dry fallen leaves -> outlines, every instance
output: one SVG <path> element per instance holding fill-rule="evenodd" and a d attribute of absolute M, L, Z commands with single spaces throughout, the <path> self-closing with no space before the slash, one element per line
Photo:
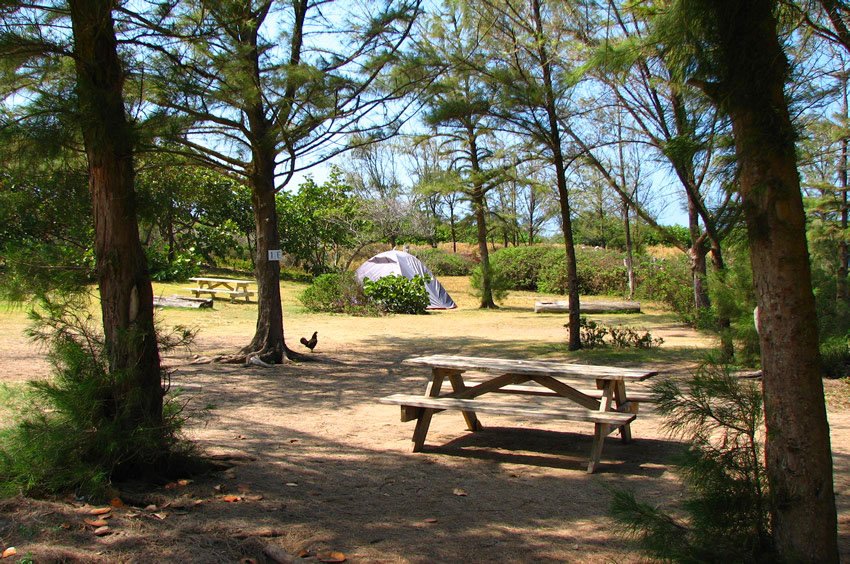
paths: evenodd
<path fill-rule="evenodd" d="M 111 499 L 109 503 L 114 508 L 119 508 L 124 507 L 124 503 L 120 498 L 116 497 L 112 499 Z"/>
<path fill-rule="evenodd" d="M 0 556 L 0 558 L 7 558 L 13 556 L 17 554 L 17 549 L 13 546 L 7 548 L 2 552 L 2 556 Z"/>
<path fill-rule="evenodd" d="M 95 520 L 88 519 L 84 519 L 84 523 L 92 527 L 96 528 L 108 525 L 107 521 L 103 519 L 93 519 Z"/>
<path fill-rule="evenodd" d="M 430 518 L 425 518 L 424 521 L 426 523 L 434 523 L 438 522 L 438 520 L 437 518 L 429 517 Z"/>
<path fill-rule="evenodd" d="M 317 559 L 321 562 L 326 563 L 341 563 L 346 561 L 346 557 L 344 553 L 340 552 L 332 551 L 333 552 L 323 553 L 317 555 Z"/>
<path fill-rule="evenodd" d="M 461 488 L 454 488 L 452 493 L 456 496 L 462 496 L 460 497 L 468 496 L 467 492 Z"/>
<path fill-rule="evenodd" d="M 94 508 L 89 511 L 90 516 L 91 515 L 104 515 L 109 513 L 113 510 L 112 509 L 111 505 L 106 507 Z"/>
<path fill-rule="evenodd" d="M 221 497 L 222 500 L 229 503 L 237 502 L 241 500 L 241 497 L 234 495 L 225 495 Z"/>
<path fill-rule="evenodd" d="M 99 527 L 94 530 L 94 534 L 98 536 L 104 536 L 112 533 L 108 526 L 102 526 L 100 527 Z"/>

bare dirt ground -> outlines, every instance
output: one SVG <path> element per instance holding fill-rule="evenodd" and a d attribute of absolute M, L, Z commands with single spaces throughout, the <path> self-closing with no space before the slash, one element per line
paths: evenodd
<path fill-rule="evenodd" d="M 669 460 L 683 445 L 662 432 L 659 416 L 643 408 L 633 427 L 634 443 L 625 445 L 613 434 L 606 442 L 601 466 L 593 476 L 584 473 L 592 432 L 590 424 L 530 421 L 507 417 L 483 416 L 484 432 L 467 433 L 460 413 L 449 412 L 435 416 L 424 453 L 410 453 L 411 423 L 400 423 L 398 407 L 376 404 L 375 398 L 397 392 L 412 393 L 424 390 L 426 372 L 399 364 L 408 355 L 443 353 L 577 360 L 564 350 L 564 316 L 533 315 L 525 303 L 494 312 L 478 312 L 463 302 L 459 310 L 418 317 L 355 318 L 287 312 L 287 341 L 294 346 L 299 336 L 320 332 L 314 361 L 266 368 L 191 363 L 194 354 L 231 352 L 250 339 L 253 308 L 217 302 L 214 312 L 164 312 L 166 322 L 178 322 L 195 315 L 202 327 L 195 349 L 165 358 L 173 372 L 172 385 L 196 415 L 187 433 L 207 454 L 220 456 L 229 466 L 227 470 L 147 489 L 117 484 L 116 494 L 126 505 L 111 509 L 104 536 L 96 535 L 90 503 L 73 497 L 42 502 L 18 498 L 0 502 L 0 550 L 14 545 L 17 553 L 7 561 L 68 562 L 270 562 L 283 553 L 304 556 L 296 561 L 403 562 L 644 562 L 607 514 L 612 488 L 630 488 L 642 499 L 673 509 L 682 492 Z M 827 381 L 843 557 L 850 560 L 850 429 L 845 382 Z M 17 382 L 47 374 L 41 355 L 21 336 L 19 323 L 1 323 L 12 314 L 0 313 L 0 382 Z M 705 337 L 673 323 L 655 323 L 652 334 L 666 340 L 652 365 L 668 375 L 687 375 L 695 348 L 708 346 Z M 627 356 L 606 362 L 632 366 L 635 362 Z M 579 361 L 599 362 L 592 354 Z"/>

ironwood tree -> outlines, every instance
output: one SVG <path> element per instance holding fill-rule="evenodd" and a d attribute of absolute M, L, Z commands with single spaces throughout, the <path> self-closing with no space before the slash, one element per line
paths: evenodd
<path fill-rule="evenodd" d="M 258 316 L 254 337 L 235 359 L 254 357 L 276 364 L 295 354 L 285 345 L 280 291 L 280 262 L 269 259 L 269 251 L 280 249 L 279 223 L 274 198 L 294 175 L 351 147 L 341 140 L 356 133 L 364 144 L 393 135 L 406 116 L 406 107 L 403 102 L 388 108 L 387 101 L 400 99 L 405 90 L 387 72 L 404 44 L 419 9 L 418 0 L 374 2 L 357 12 L 339 10 L 322 1 L 224 0 L 212 4 L 198 0 L 164 3 L 161 10 L 144 18 L 126 9 L 126 18 L 155 32 L 154 40 L 137 39 L 152 55 L 149 81 L 156 85 L 148 94 L 151 101 L 160 108 L 164 138 L 183 147 L 179 152 L 201 164 L 243 180 L 251 189 L 256 230 L 255 273 L 258 286 Z M 381 118 L 364 119 L 371 111 L 387 107 Z"/>
<path fill-rule="evenodd" d="M 105 351 L 111 383 L 108 396 L 100 404 L 104 413 L 98 414 L 125 427 L 128 433 L 141 427 L 156 429 L 163 423 L 163 393 L 159 352 L 154 325 L 153 294 L 145 256 L 139 240 L 135 199 L 134 130 L 126 115 L 123 89 L 126 75 L 125 64 L 119 56 L 113 17 L 114 2 L 107 0 L 69 0 L 37 3 L 13 2 L 4 5 L 0 50 L 7 72 L 3 95 L 17 101 L 9 106 L 21 124 L 32 118 L 57 125 L 61 114 L 74 114 L 67 122 L 78 126 L 77 137 L 59 135 L 66 141 L 79 143 L 80 137 L 87 164 L 89 193 L 94 230 L 94 248 Z M 64 101 L 59 106 L 51 105 L 50 88 L 64 91 L 71 103 Z M 64 64 L 72 61 L 72 71 Z"/>
<path fill-rule="evenodd" d="M 818 346 L 818 332 L 795 143 L 796 133 L 789 114 L 785 88 L 790 71 L 779 35 L 775 0 L 700 0 L 671 3 L 656 19 L 656 34 L 669 48 L 667 59 L 686 81 L 701 88 L 731 119 L 737 163 L 738 188 L 744 210 L 758 306 L 766 432 L 766 465 L 771 494 L 773 535 L 780 557 L 785 561 L 838 562 L 837 523 L 832 474 L 833 469 Z"/>

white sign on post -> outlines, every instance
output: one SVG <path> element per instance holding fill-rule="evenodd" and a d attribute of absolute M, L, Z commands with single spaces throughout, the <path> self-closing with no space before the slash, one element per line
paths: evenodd
<path fill-rule="evenodd" d="M 282 260 L 282 250 L 268 250 L 268 260 L 271 261 L 278 261 L 278 262 Z"/>

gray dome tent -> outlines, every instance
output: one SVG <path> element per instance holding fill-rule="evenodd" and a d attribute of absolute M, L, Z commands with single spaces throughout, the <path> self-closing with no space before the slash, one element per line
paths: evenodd
<path fill-rule="evenodd" d="M 403 276 L 410 279 L 417 275 L 430 276 L 430 281 L 425 284 L 431 302 L 427 309 L 452 309 L 457 307 L 452 299 L 430 270 L 417 257 L 405 252 L 392 250 L 375 255 L 364 263 L 354 272 L 358 281 L 361 285 L 364 279 L 376 280 L 389 275 Z"/>

